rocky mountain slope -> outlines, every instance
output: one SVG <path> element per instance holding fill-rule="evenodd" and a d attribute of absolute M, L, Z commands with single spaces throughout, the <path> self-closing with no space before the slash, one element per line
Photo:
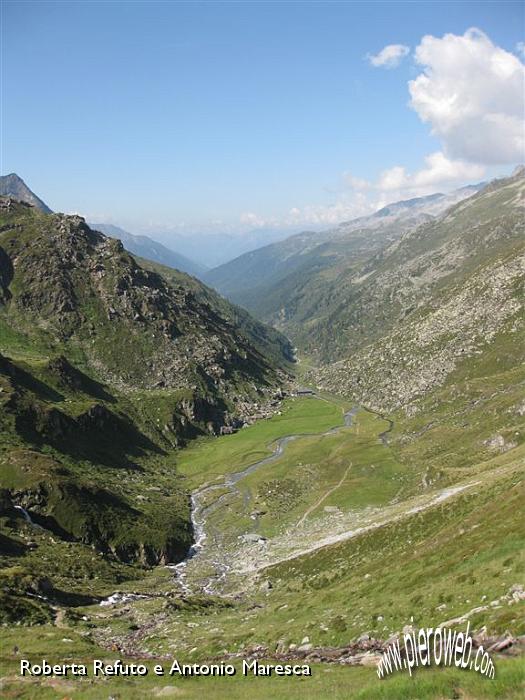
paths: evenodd
<path fill-rule="evenodd" d="M 90 568 L 93 547 L 101 553 L 101 577 L 138 576 L 138 570 L 121 570 L 119 561 L 145 566 L 182 558 L 192 540 L 188 495 L 176 470 L 177 448 L 199 435 L 219 433 L 225 425 L 233 429 L 256 416 L 270 415 L 286 382 L 290 345 L 279 333 L 258 323 L 189 276 L 166 268 L 169 278 L 142 266 L 116 241 L 90 229 L 80 217 L 46 213 L 9 197 L 0 199 L 0 537 L 3 553 L 19 550 L 14 534 L 27 518 L 53 534 L 63 551 L 73 548 L 76 557 Z M 44 584 L 45 559 L 36 558 L 31 575 L 24 573 L 32 591 L 47 585 L 58 600 L 61 576 L 70 588 L 76 575 L 65 575 L 58 566 L 57 580 Z M 17 584 L 17 602 L 28 615 L 24 590 Z M 0 609 L 13 605 L 11 594 L 0 598 Z"/>
<path fill-rule="evenodd" d="M 159 263 L 165 266 L 177 269 L 199 278 L 203 276 L 207 269 L 205 266 L 181 254 L 176 252 L 147 236 L 141 235 L 134 235 L 117 226 L 111 224 L 97 223 L 89 223 L 90 227 L 122 242 L 124 248 L 134 255 L 155 262 Z"/>
<path fill-rule="evenodd" d="M 494 654 L 501 648 L 517 654 L 522 627 L 522 477 L 525 442 L 523 173 L 518 173 L 453 206 L 445 213 L 367 254 L 365 235 L 352 254 L 323 271 L 331 294 L 305 331 L 312 353 L 344 359 L 300 371 L 331 394 L 290 397 L 280 405 L 279 381 L 289 347 L 286 340 L 184 273 L 129 256 L 116 242 L 90 230 L 80 218 L 47 217 L 17 203 L 4 202 L 0 231 L 0 614 L 10 647 L 45 650 L 46 658 L 64 658 L 81 641 L 84 657 L 178 658 L 185 662 L 253 658 L 325 664 L 314 677 L 348 671 L 337 690 L 344 697 L 353 672 L 371 674 L 378 688 L 374 668 L 378 654 L 408 628 L 469 625 L 474 639 Z M 276 416 L 215 440 L 187 441 L 257 410 L 263 416 L 268 399 Z M 460 682 L 476 675 L 437 670 L 420 694 L 434 697 L 430 684 L 478 698 Z M 189 524 L 189 484 L 197 506 L 198 553 L 179 567 L 150 567 L 180 558 L 193 536 Z M 498 688 L 514 687 L 519 698 L 521 676 L 517 673 Z M 150 350 L 150 333 L 161 343 L 158 357 Z M 415 677 L 397 693 L 402 698 L 414 690 Z M 505 674 L 505 660 L 495 655 L 499 677 Z M 201 337 L 215 337 L 209 357 Z M 357 676 L 356 693 L 362 692 L 364 675 Z M 28 631 L 14 624 L 39 624 Z"/>
<path fill-rule="evenodd" d="M 198 277 L 202 276 L 208 268 L 174 251 L 146 236 L 136 236 L 112 224 L 103 224 L 89 224 L 91 228 L 98 230 L 110 237 L 120 240 L 128 251 L 133 254 L 183 271 Z M 14 173 L 0 177 L 0 196 L 12 196 L 16 200 L 28 203 L 45 213 L 52 213 L 52 211 L 38 196 L 34 194 L 20 177 Z"/>
<path fill-rule="evenodd" d="M 80 217 L 57 214 L 43 216 L 34 209 L 8 199 L 2 202 L 1 233 L 2 257 L 2 295 L 5 301 L 0 318 L 0 322 L 52 350 L 70 346 L 95 371 L 112 383 L 133 388 L 151 388 L 155 387 L 184 388 L 191 386 L 216 391 L 233 391 L 236 385 L 255 378 L 268 383 L 275 379 L 275 371 L 268 358 L 259 351 L 258 343 L 245 335 L 208 302 L 199 301 L 194 292 L 180 276 L 177 283 L 168 284 L 159 274 L 142 269 L 117 241 L 91 230 Z M 263 337 L 277 337 L 276 333 L 259 325 L 256 330 Z"/>
<path fill-rule="evenodd" d="M 16 173 L 11 173 L 10 175 L 0 176 L 0 196 L 11 196 L 20 201 L 24 201 L 45 213 L 51 213 L 51 209 L 36 195 L 32 192 L 23 180 Z"/>
<path fill-rule="evenodd" d="M 447 379 L 463 366 L 474 367 L 473 358 L 479 357 L 518 367 L 523 359 L 524 339 L 524 281 L 525 275 L 524 204 L 525 178 L 522 170 L 511 178 L 495 181 L 479 193 L 451 208 L 440 220 L 421 226 L 367 261 L 345 279 L 341 279 L 325 317 L 309 328 L 310 342 L 320 356 L 348 358 L 320 369 L 318 375 L 321 384 L 360 398 L 377 410 L 388 412 L 403 408 L 412 413 L 427 394 L 446 383 Z M 336 345 L 333 340 L 334 328 L 338 329 Z"/>

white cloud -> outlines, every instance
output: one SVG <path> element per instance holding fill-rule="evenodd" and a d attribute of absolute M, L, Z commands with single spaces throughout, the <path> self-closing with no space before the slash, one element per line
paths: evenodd
<path fill-rule="evenodd" d="M 482 177 L 485 172 L 484 166 L 459 160 L 451 160 L 443 152 L 439 151 L 425 157 L 425 167 L 411 175 L 407 173 L 404 167 L 396 166 L 382 172 L 376 185 L 376 189 L 384 194 L 395 191 L 400 193 L 409 191 L 411 195 L 417 196 L 434 192 L 443 187 L 449 187 L 467 181 L 474 181 Z"/>
<path fill-rule="evenodd" d="M 245 212 L 240 215 L 240 223 L 245 226 L 248 226 L 252 228 L 261 228 L 267 225 L 267 221 L 253 212 Z"/>
<path fill-rule="evenodd" d="M 407 56 L 410 52 L 410 47 L 400 44 L 392 44 L 386 46 L 378 53 L 374 55 L 367 54 L 367 57 L 370 63 L 375 67 L 393 68 L 398 66 L 403 58 Z"/>
<path fill-rule="evenodd" d="M 462 36 L 447 34 L 441 38 L 425 35 L 415 52 L 416 61 L 425 68 L 416 79 L 409 82 L 411 105 L 423 121 L 431 125 L 432 133 L 440 139 L 447 158 L 487 165 L 513 163 L 523 160 L 525 147 L 524 114 L 525 104 L 524 89 L 525 67 L 516 56 L 495 45 L 484 33 L 476 29 L 470 29 Z"/>
<path fill-rule="evenodd" d="M 521 55 L 525 56 L 525 42 L 520 41 L 520 42 L 517 43 L 515 48 L 516 52 L 521 54 Z"/>
<path fill-rule="evenodd" d="M 345 188 L 332 203 L 292 208 L 280 221 L 280 225 L 328 226 L 371 213 L 387 203 L 456 188 L 466 183 L 474 183 L 484 178 L 488 167 L 500 164 L 513 164 L 525 160 L 524 147 L 524 89 L 525 67 L 518 57 L 497 46 L 483 33 L 476 29 L 470 29 L 462 35 L 447 34 L 441 38 L 425 35 L 415 51 L 415 60 L 423 69 L 420 75 L 408 83 L 412 107 L 424 122 L 430 124 L 433 133 L 441 143 L 440 149 L 426 156 L 422 167 L 412 172 L 399 164 L 382 171 L 375 181 L 366 180 L 349 172 L 343 173 L 342 178 Z M 373 66 L 393 67 L 410 52 L 407 46 L 389 45 L 376 55 L 368 57 Z"/>
<path fill-rule="evenodd" d="M 422 69 L 421 74 L 408 83 L 412 107 L 440 142 L 439 149 L 425 157 L 422 167 L 411 172 L 400 163 L 385 170 L 372 182 L 347 171 L 342 174 L 342 186 L 332 202 L 292 207 L 284 215 L 264 216 L 251 212 L 244 212 L 236 222 L 218 222 L 215 228 L 219 233 L 247 231 L 257 228 L 290 228 L 327 227 L 372 213 L 388 203 L 441 191 L 446 192 L 467 183 L 474 183 L 484 178 L 490 166 L 524 162 L 524 89 L 525 67 L 517 56 L 497 46 L 483 33 L 476 29 L 470 29 L 463 35 L 446 34 L 441 38 L 425 35 L 415 51 L 416 62 Z M 367 57 L 372 65 L 392 68 L 411 52 L 405 45 L 393 44 L 385 47 L 376 55 Z M 517 54 L 525 52 L 525 41 L 515 46 Z M 199 227 L 208 230 L 209 223 Z"/>

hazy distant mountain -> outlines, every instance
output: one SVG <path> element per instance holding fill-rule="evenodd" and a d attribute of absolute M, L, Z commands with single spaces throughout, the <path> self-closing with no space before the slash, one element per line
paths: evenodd
<path fill-rule="evenodd" d="M 208 268 L 205 266 L 185 256 L 170 249 L 156 241 L 146 236 L 132 234 L 115 225 L 100 223 L 90 223 L 91 228 L 100 231 L 113 238 L 119 239 L 127 250 L 133 254 L 152 261 L 157 262 L 165 266 L 177 269 L 197 277 L 202 276 Z"/>
<path fill-rule="evenodd" d="M 204 278 L 206 282 L 231 299 L 260 316 L 275 322 L 274 314 L 279 312 L 297 284 L 303 285 L 304 277 L 327 267 L 337 269 L 370 254 L 421 224 L 432 220 L 454 204 L 474 194 L 482 188 L 483 184 L 464 187 L 447 194 L 439 193 L 389 204 L 373 214 L 342 223 L 338 227 L 323 231 L 309 231 L 296 234 L 285 239 L 244 254 L 206 273 Z M 299 275 L 297 280 L 291 278 L 292 273 Z M 280 284 L 287 279 L 286 285 Z"/>
<path fill-rule="evenodd" d="M 51 213 L 51 209 L 37 196 L 33 193 L 22 179 L 16 173 L 12 173 L 4 176 L 0 176 L 0 195 L 11 196 L 21 201 L 28 203 L 46 213 Z"/>
<path fill-rule="evenodd" d="M 170 245 L 191 259 L 197 260 L 209 269 L 223 264 L 243 254 L 282 240 L 299 231 L 299 228 L 295 230 L 270 229 L 264 228 L 236 234 L 232 233 L 208 234 L 204 233 L 188 234 L 173 233 L 169 238 Z"/>

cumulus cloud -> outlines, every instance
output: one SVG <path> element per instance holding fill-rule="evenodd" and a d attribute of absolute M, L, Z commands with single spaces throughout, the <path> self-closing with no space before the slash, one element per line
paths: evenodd
<path fill-rule="evenodd" d="M 374 55 L 368 54 L 367 57 L 369 61 L 374 67 L 393 68 L 397 67 L 403 58 L 407 56 L 410 52 L 410 47 L 400 44 L 392 44 L 386 46 L 378 53 Z"/>
<path fill-rule="evenodd" d="M 301 225 L 308 226 L 329 226 L 373 213 L 388 203 L 448 190 L 462 185 L 466 182 L 473 183 L 482 179 L 485 173 L 485 167 L 479 164 L 449 159 L 441 150 L 426 156 L 424 167 L 410 174 L 404 166 L 395 166 L 382 171 L 376 180 L 372 181 L 357 177 L 349 172 L 343 173 L 342 180 L 345 188 L 333 203 L 292 208 L 280 223 L 287 226 Z"/>
<path fill-rule="evenodd" d="M 368 214 L 391 202 L 447 190 L 483 179 L 489 166 L 519 163 L 525 161 L 524 124 L 525 101 L 524 90 L 525 66 L 516 55 L 496 46 L 482 31 L 470 29 L 463 35 L 446 34 L 442 38 L 424 36 L 415 51 L 415 62 L 423 71 L 413 80 L 409 81 L 410 105 L 441 143 L 439 149 L 425 157 L 422 167 L 411 172 L 401 164 L 385 169 L 375 180 L 367 180 L 351 172 L 342 173 L 342 189 L 332 203 L 295 207 L 272 225 L 286 226 L 330 226 Z M 392 68 L 409 53 L 409 47 L 393 43 L 368 60 L 374 66 Z M 244 214 L 245 222 L 255 226 L 260 219 L 254 214 Z M 516 53 L 525 51 L 525 42 L 516 46 Z"/>
<path fill-rule="evenodd" d="M 523 160 L 525 147 L 524 130 L 524 114 L 525 104 L 524 89 L 525 67 L 515 55 L 495 45 L 484 33 L 477 29 L 470 29 L 462 36 L 447 34 L 440 38 L 425 35 L 415 52 L 415 61 L 425 69 L 416 79 L 409 82 L 411 105 L 423 121 L 431 125 L 432 133 L 440 139 L 447 158 L 488 165 L 512 163 Z"/>
<path fill-rule="evenodd" d="M 404 167 L 396 166 L 382 172 L 376 185 L 376 189 L 382 193 L 409 191 L 415 195 L 427 194 L 441 187 L 449 187 L 467 180 L 472 181 L 483 177 L 485 168 L 481 165 L 460 160 L 451 160 L 443 152 L 439 151 L 428 155 L 425 159 L 426 166 L 413 174 L 408 174 Z"/>
<path fill-rule="evenodd" d="M 371 184 L 365 179 L 354 176 L 351 172 L 344 172 L 343 175 L 343 179 L 346 185 L 356 190 L 366 190 L 370 188 Z"/>
<path fill-rule="evenodd" d="M 516 52 L 524 56 L 525 56 L 525 42 L 518 42 L 516 45 Z"/>

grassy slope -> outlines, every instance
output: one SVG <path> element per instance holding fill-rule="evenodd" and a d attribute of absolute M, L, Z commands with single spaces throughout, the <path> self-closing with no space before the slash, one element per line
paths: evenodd
<path fill-rule="evenodd" d="M 178 398 L 176 392 L 167 392 L 155 401 L 155 411 L 133 406 L 131 402 L 93 382 L 97 391 L 95 395 L 64 386 L 50 370 L 46 357 L 26 355 L 25 362 L 9 363 L 17 371 L 16 379 L 0 373 L 0 492 L 11 494 L 1 505 L 0 525 L 3 539 L 0 551 L 4 587 L 0 596 L 1 617 L 5 622 L 14 619 L 36 622 L 54 617 L 47 603 L 27 600 L 26 591 L 45 593 L 60 604 L 75 605 L 90 598 L 108 595 L 119 581 L 143 576 L 146 560 L 153 561 L 163 550 L 182 557 L 191 541 L 187 493 L 176 474 L 172 446 L 159 429 L 156 417 L 166 403 L 172 409 Z M 38 409 L 45 417 L 50 410 L 72 421 L 94 405 L 105 407 L 115 419 L 105 432 L 95 426 L 84 431 L 77 427 L 59 436 L 40 434 L 25 425 L 24 412 Z M 45 526 L 45 531 L 24 526 L 21 515 L 12 509 L 11 502 L 22 503 L 29 509 L 34 520 Z M 121 561 L 111 555 L 104 557 L 91 544 L 105 551 L 111 546 Z M 135 567 L 121 560 L 136 561 Z"/>
<path fill-rule="evenodd" d="M 442 386 L 424 398 L 418 413 L 409 418 L 403 410 L 392 415 L 396 425 L 390 437 L 392 448 L 400 458 L 409 464 L 430 482 L 445 485 L 468 473 L 482 473 L 486 464 L 498 451 L 525 444 L 525 414 L 523 410 L 525 381 L 521 357 L 523 353 L 512 336 L 500 334 L 483 353 L 461 363 Z M 501 435 L 505 444 L 500 448 L 490 447 L 490 440 Z"/>
<path fill-rule="evenodd" d="M 151 672 L 143 678 L 65 679 L 40 680 L 35 678 L 21 681 L 16 677 L 20 658 L 59 660 L 68 656 L 89 665 L 98 651 L 77 634 L 68 632 L 68 642 L 63 639 L 64 630 L 51 630 L 45 642 L 40 638 L 25 640 L 16 656 L 10 650 L 19 643 L 16 632 L 8 632 L 4 640 L 5 648 L 0 659 L 6 676 L 2 686 L 5 696 L 27 700 L 59 700 L 71 696 L 91 700 L 110 697 L 140 700 L 157 697 L 180 697 L 195 700 L 205 697 L 215 700 L 244 700 L 248 697 L 258 700 L 316 700 L 321 697 L 336 700 L 425 700 L 439 698 L 462 697 L 480 700 L 516 700 L 522 697 L 522 672 L 521 659 L 507 659 L 497 662 L 497 677 L 491 682 L 476 674 L 454 669 L 427 669 L 410 677 L 406 674 L 397 674 L 378 682 L 374 668 L 326 666 L 313 664 L 311 677 L 294 679 L 242 676 L 239 665 L 237 676 L 222 678 L 200 678 L 156 677 L 152 669 L 155 662 L 146 662 Z M 107 652 L 101 657 L 111 663 L 115 658 L 126 659 L 112 652 Z"/>

